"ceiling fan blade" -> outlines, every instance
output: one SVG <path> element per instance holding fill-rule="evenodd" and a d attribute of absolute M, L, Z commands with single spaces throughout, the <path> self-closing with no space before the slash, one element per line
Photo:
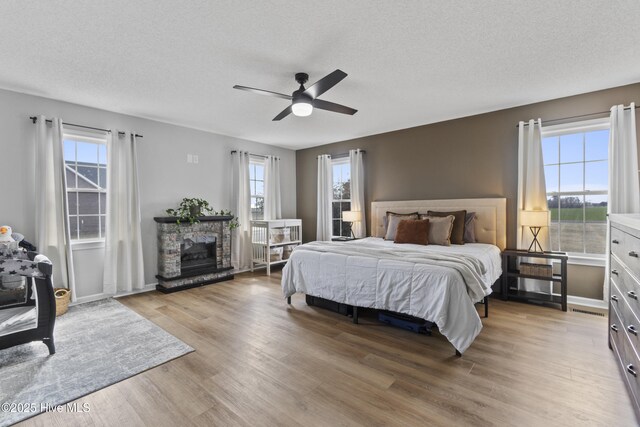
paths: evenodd
<path fill-rule="evenodd" d="M 306 94 L 310 96 L 314 99 L 318 97 L 330 89 L 346 77 L 347 75 L 346 73 L 338 69 L 324 77 L 305 90 L 304 94 Z"/>
<path fill-rule="evenodd" d="M 318 99 L 313 99 L 313 106 L 316 108 L 334 112 L 351 115 L 355 114 L 358 110 L 342 105 L 322 100 Z"/>
<path fill-rule="evenodd" d="M 264 90 L 250 87 L 242 86 L 238 85 L 234 85 L 233 88 L 250 92 L 262 95 L 272 96 L 282 98 L 287 100 L 291 100 L 293 98 L 289 95 L 283 94 L 271 91 Z"/>
<path fill-rule="evenodd" d="M 273 119 L 272 121 L 278 121 L 284 118 L 290 114 L 292 113 L 292 107 L 291 105 L 286 108 Z"/>

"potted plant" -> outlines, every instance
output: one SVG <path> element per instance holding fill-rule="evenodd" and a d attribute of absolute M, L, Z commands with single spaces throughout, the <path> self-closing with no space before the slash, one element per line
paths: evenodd
<path fill-rule="evenodd" d="M 178 217 L 177 224 L 179 224 L 184 221 L 187 221 L 192 224 L 199 222 L 199 217 L 205 214 L 215 212 L 206 200 L 199 198 L 183 198 L 177 209 L 166 209 L 166 214 L 173 216 Z"/>
<path fill-rule="evenodd" d="M 234 214 L 229 210 L 222 210 L 218 212 L 214 211 L 213 213 L 214 215 L 227 216 L 231 216 L 232 218 L 230 221 L 229 226 L 231 230 L 232 230 L 236 228 L 240 225 L 238 221 L 238 218 L 234 216 Z"/>

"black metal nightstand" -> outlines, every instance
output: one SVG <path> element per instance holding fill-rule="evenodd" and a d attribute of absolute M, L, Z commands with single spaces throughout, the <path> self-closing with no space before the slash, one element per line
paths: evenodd
<path fill-rule="evenodd" d="M 533 253 L 526 250 L 506 249 L 502 253 L 502 266 L 503 270 L 501 291 L 503 300 L 507 300 L 511 299 L 529 302 L 533 301 L 545 303 L 557 304 L 561 305 L 563 311 L 567 311 L 567 263 L 568 257 L 565 252 L 553 252 Z M 537 274 L 533 272 L 522 272 L 518 267 L 518 259 L 523 257 L 538 258 L 556 260 L 561 262 L 561 269 L 560 274 L 554 274 L 550 270 L 550 275 L 542 274 Z M 517 286 L 519 278 L 533 279 L 544 281 L 551 281 L 555 283 L 560 283 L 560 295 L 549 294 L 519 290 Z M 536 263 L 531 265 L 535 269 Z M 511 286 L 515 283 L 515 287 Z"/>
<path fill-rule="evenodd" d="M 349 237 L 334 237 L 333 236 L 332 241 L 337 242 L 342 242 L 358 240 L 357 238 Z"/>

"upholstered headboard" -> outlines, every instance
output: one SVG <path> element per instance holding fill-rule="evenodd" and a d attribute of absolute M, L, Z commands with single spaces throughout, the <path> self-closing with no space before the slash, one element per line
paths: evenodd
<path fill-rule="evenodd" d="M 475 225 L 477 242 L 497 245 L 502 251 L 506 246 L 506 198 L 479 198 L 477 199 L 454 199 L 432 200 L 392 201 L 371 202 L 371 235 L 375 237 L 384 237 L 384 228 L 383 219 L 388 211 L 400 213 L 407 213 L 414 212 L 425 213 L 429 210 L 439 211 L 458 210 L 465 209 L 469 212 L 477 212 L 477 219 Z"/>

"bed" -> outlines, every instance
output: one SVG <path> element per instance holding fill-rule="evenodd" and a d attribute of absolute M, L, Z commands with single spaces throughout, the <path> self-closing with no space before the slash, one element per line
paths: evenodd
<path fill-rule="evenodd" d="M 283 271 L 281 287 L 286 298 L 298 292 L 355 307 L 373 308 L 404 314 L 433 322 L 460 355 L 470 346 L 482 329 L 482 323 L 474 305 L 491 293 L 491 287 L 502 275 L 500 253 L 506 245 L 506 199 L 501 198 L 375 202 L 371 206 L 371 237 L 350 242 L 313 242 L 302 245 L 295 249 Z M 450 246 L 397 244 L 382 239 L 385 229 L 383 219 L 388 211 L 400 213 L 459 210 L 477 213 L 475 225 L 477 243 Z"/>

